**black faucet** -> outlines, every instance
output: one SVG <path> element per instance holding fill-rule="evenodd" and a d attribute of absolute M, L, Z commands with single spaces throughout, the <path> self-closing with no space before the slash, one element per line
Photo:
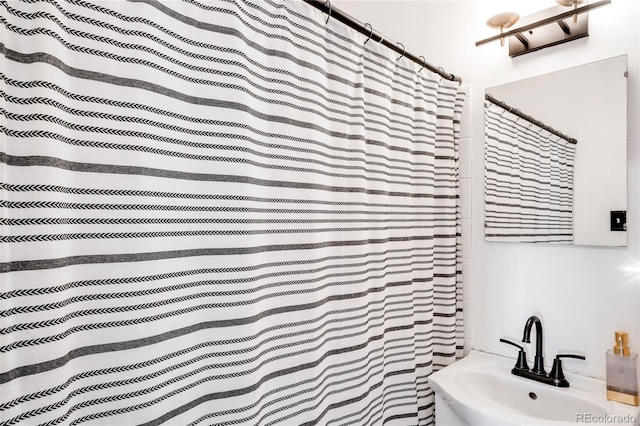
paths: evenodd
<path fill-rule="evenodd" d="M 532 327 L 535 323 L 536 335 L 536 351 L 534 361 L 534 366 L 531 372 L 535 374 L 546 375 L 544 367 L 543 344 L 543 332 L 541 320 L 536 316 L 534 315 L 529 317 L 525 325 L 523 335 L 522 342 L 526 343 L 530 343 L 530 336 Z"/>
<path fill-rule="evenodd" d="M 570 357 L 585 360 L 585 356 L 570 354 L 560 354 L 556 355 L 551 373 L 548 376 L 544 368 L 543 345 L 543 333 L 541 320 L 535 315 L 529 317 L 525 325 L 522 340 L 525 343 L 530 343 L 530 338 L 531 330 L 534 324 L 536 328 L 536 351 L 533 369 L 529 369 L 527 364 L 525 351 L 523 346 L 517 344 L 504 339 L 500 339 L 501 342 L 520 348 L 516 366 L 510 371 L 515 375 L 558 387 L 569 387 L 569 383 L 566 379 L 563 372 L 561 358 Z"/>

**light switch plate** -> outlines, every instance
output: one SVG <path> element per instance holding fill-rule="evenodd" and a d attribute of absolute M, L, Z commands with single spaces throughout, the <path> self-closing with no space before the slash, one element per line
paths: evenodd
<path fill-rule="evenodd" d="M 626 211 L 611 211 L 610 228 L 611 231 L 626 231 L 627 226 L 626 225 Z"/>

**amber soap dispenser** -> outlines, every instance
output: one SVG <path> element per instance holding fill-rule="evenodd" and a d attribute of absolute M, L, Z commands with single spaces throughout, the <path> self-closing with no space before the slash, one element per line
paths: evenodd
<path fill-rule="evenodd" d="M 615 344 L 613 350 L 608 350 L 606 356 L 606 371 L 607 393 L 607 399 L 635 406 L 639 406 L 639 397 L 638 354 L 630 351 L 628 340 L 628 334 L 623 332 L 615 332 Z"/>

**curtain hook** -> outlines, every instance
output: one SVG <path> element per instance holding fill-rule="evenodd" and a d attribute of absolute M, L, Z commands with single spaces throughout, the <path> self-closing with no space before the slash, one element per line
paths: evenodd
<path fill-rule="evenodd" d="M 439 75 L 440 73 L 441 77 L 440 81 L 442 81 L 444 78 L 445 71 L 444 68 L 440 67 L 438 67 Z"/>
<path fill-rule="evenodd" d="M 328 15 L 325 24 L 328 24 L 329 20 L 331 16 L 332 9 L 331 5 L 331 1 L 330 0 L 326 0 L 325 2 L 325 6 L 328 2 L 329 6 Z"/>
<path fill-rule="evenodd" d="M 367 39 L 364 43 L 365 44 L 370 40 L 373 34 L 373 28 L 371 24 L 367 23 L 365 23 L 365 27 L 366 29 L 367 25 L 371 28 L 370 33 Z"/>
<path fill-rule="evenodd" d="M 424 56 L 423 57 L 422 55 L 418 57 L 422 59 L 422 65 L 420 69 L 418 70 L 418 74 L 420 73 L 423 68 L 424 68 L 426 64 L 426 60 Z"/>
<path fill-rule="evenodd" d="M 521 118 L 519 114 L 522 112 L 518 109 L 512 109 L 514 110 L 510 110 L 516 117 L 516 122 L 519 122 L 520 118 Z"/>
<path fill-rule="evenodd" d="M 401 56 L 396 59 L 397 60 L 403 59 L 401 58 L 404 57 L 405 51 L 405 46 L 401 43 L 396 43 L 401 46 L 402 46 L 403 50 Z"/>

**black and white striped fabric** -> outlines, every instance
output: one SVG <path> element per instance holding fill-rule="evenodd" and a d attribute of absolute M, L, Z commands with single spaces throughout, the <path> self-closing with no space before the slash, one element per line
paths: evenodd
<path fill-rule="evenodd" d="M 153 1 L 28 0 L 2 2 L 1 281 L 0 418 L 3 425 L 23 424 L 329 425 L 430 424 L 433 420 L 433 393 L 426 382 L 430 373 L 462 356 L 462 303 L 457 162 L 459 120 L 463 98 L 459 84 L 445 80 L 360 35 L 299 0 Z"/>
<path fill-rule="evenodd" d="M 501 106 L 485 100 L 485 237 L 486 241 L 518 242 L 573 243 L 573 170 L 576 145 L 506 110 Z"/>

